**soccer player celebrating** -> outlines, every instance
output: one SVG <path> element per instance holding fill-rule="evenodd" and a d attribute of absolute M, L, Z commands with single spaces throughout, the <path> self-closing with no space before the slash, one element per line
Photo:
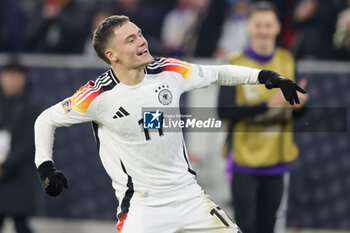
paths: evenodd
<path fill-rule="evenodd" d="M 160 232 L 164 233 L 217 232 L 241 232 L 237 226 L 204 192 L 198 184 L 188 159 L 182 133 L 141 130 L 143 122 L 142 108 L 148 107 L 157 108 L 171 107 L 178 108 L 181 94 L 192 89 L 206 87 L 214 83 L 222 85 L 255 84 L 263 83 L 268 88 L 279 87 L 290 104 L 299 103 L 297 92 L 307 92 L 292 81 L 270 70 L 261 70 L 232 65 L 212 66 L 201 66 L 170 58 L 153 58 L 148 49 L 148 45 L 139 28 L 125 16 L 110 16 L 100 23 L 94 34 L 93 45 L 99 57 L 111 65 L 111 69 L 79 89 L 74 95 L 47 109 L 37 118 L 35 125 L 35 139 L 36 149 L 35 162 L 46 193 L 54 197 L 62 192 L 63 187 L 68 188 L 68 179 L 53 166 L 52 151 L 55 128 L 85 122 L 92 122 L 102 163 L 111 178 L 119 204 L 117 212 L 118 221 L 117 228 L 119 233 L 149 233 Z"/>

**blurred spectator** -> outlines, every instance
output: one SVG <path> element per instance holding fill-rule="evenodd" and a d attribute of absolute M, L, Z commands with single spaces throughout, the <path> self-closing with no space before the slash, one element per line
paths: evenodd
<path fill-rule="evenodd" d="M 42 4 L 35 11 L 30 17 L 31 19 L 28 30 L 30 41 L 30 51 L 38 53 L 81 53 L 84 45 L 84 40 L 89 32 L 88 29 L 88 25 L 89 9 L 85 5 L 80 3 L 75 0 L 44 0 Z"/>
<path fill-rule="evenodd" d="M 230 7 L 229 5 L 230 10 L 226 19 L 223 27 L 223 31 L 218 43 L 218 46 L 215 52 L 215 56 L 220 58 L 224 58 L 227 54 L 235 50 L 243 48 L 246 46 L 249 40 L 249 36 L 247 30 L 247 24 L 250 0 L 230 0 Z"/>
<path fill-rule="evenodd" d="M 337 58 L 342 59 L 350 60 L 350 0 L 348 0 L 348 8 L 340 12 L 336 25 L 336 31 L 334 35 L 333 40 L 334 46 L 337 52 Z"/>
<path fill-rule="evenodd" d="M 302 103 L 288 107 L 281 90 L 268 90 L 262 85 L 253 86 L 249 85 L 241 85 L 234 87 L 220 87 L 219 99 L 218 104 L 219 108 L 218 112 L 220 117 L 227 120 L 229 130 L 225 147 L 225 153 L 228 157 L 227 165 L 230 169 L 231 179 L 233 170 L 233 177 L 231 183 L 231 189 L 235 216 L 238 226 L 246 233 L 273 233 L 277 217 L 285 218 L 287 204 L 286 199 L 288 192 L 288 184 L 284 177 L 288 177 L 288 164 L 297 158 L 298 150 L 293 140 L 292 129 L 292 109 L 299 110 L 305 103 L 308 97 L 307 95 L 298 95 Z M 274 6 L 267 2 L 256 2 L 252 7 L 249 15 L 248 30 L 251 40 L 249 45 L 242 51 L 236 51 L 229 56 L 230 63 L 234 65 L 241 65 L 261 69 L 268 69 L 273 70 L 286 77 L 294 79 L 295 66 L 293 57 L 289 51 L 276 46 L 276 39 L 281 30 L 277 12 Z M 302 88 L 306 86 L 306 80 L 302 80 L 299 84 Z M 285 225 L 283 221 L 279 228 L 284 232 Z"/>
<path fill-rule="evenodd" d="M 199 57 L 211 57 L 216 49 L 217 43 L 221 34 L 223 24 L 225 19 L 226 13 L 228 9 L 226 0 L 212 0 L 207 11 L 202 23 L 201 24 L 199 29 L 198 38 L 195 49 L 194 56 Z"/>
<path fill-rule="evenodd" d="M 125 15 L 129 17 L 132 22 L 136 24 L 140 28 L 142 28 L 143 35 L 147 38 L 150 50 L 151 50 L 156 54 L 161 54 L 160 40 L 161 26 L 166 13 L 167 13 L 168 9 L 172 4 L 173 0 L 169 1 L 145 0 L 112 0 L 111 10 L 112 14 L 117 15 Z"/>
<path fill-rule="evenodd" d="M 145 20 L 146 14 L 149 12 L 143 12 L 143 0 L 113 0 L 112 2 L 111 9 L 114 15 L 127 15 L 130 19 L 131 21 L 135 22 L 138 26 L 140 22 L 142 26 L 143 25 L 147 24 L 147 20 Z M 141 26 L 140 26 L 140 28 L 145 28 Z M 150 27 L 150 25 L 147 26 Z"/>
<path fill-rule="evenodd" d="M 297 43 L 294 49 L 296 58 L 325 59 L 334 59 L 334 52 L 332 44 L 332 40 L 334 32 L 336 18 L 338 10 L 336 3 L 338 1 L 320 0 L 300 0 L 296 6 L 294 13 L 294 19 L 297 39 Z"/>
<path fill-rule="evenodd" d="M 163 46 L 163 53 L 173 56 L 193 56 L 195 51 L 200 26 L 203 21 L 206 12 L 209 4 L 211 0 L 177 0 L 177 6 L 167 14 L 164 20 L 161 33 L 161 38 Z"/>
<path fill-rule="evenodd" d="M 34 213 L 35 204 L 34 194 L 37 180 L 35 167 L 33 163 L 34 155 L 34 136 L 33 128 L 35 117 L 35 112 L 28 102 L 28 81 L 26 68 L 18 64 L 12 63 L 3 67 L 0 76 L 0 83 L 1 87 L 0 96 L 0 231 L 5 217 L 12 217 L 14 221 L 16 229 L 18 233 L 28 233 L 32 232 L 27 222 L 27 217 Z"/>
<path fill-rule="evenodd" d="M 282 26 L 280 35 L 277 38 L 277 44 L 284 48 L 289 49 L 291 49 L 295 47 L 296 41 L 296 33 L 294 28 L 293 11 L 296 5 L 299 0 L 290 0 L 286 1 L 274 0 L 268 0 L 268 2 L 270 2 L 274 5 L 275 5 L 277 9 L 280 14 L 280 19 Z"/>
<path fill-rule="evenodd" d="M 25 15 L 21 8 L 19 3 L 17 1 L 9 0 L 2 0 L 0 3 L 0 52 L 23 52 L 26 48 L 27 44 L 26 43 L 26 36 L 25 32 L 26 24 L 26 20 Z"/>
<path fill-rule="evenodd" d="M 86 55 L 94 55 L 96 54 L 94 49 L 92 45 L 92 41 L 93 35 L 94 32 L 100 22 L 111 15 L 113 15 L 112 14 L 109 7 L 107 6 L 102 6 L 95 12 L 93 14 L 90 27 L 90 32 L 86 39 L 83 52 L 85 56 Z"/>

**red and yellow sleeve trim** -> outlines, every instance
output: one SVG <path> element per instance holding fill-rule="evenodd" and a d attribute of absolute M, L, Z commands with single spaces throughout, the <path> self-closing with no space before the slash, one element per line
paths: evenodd
<path fill-rule="evenodd" d="M 87 114 L 86 113 L 90 105 L 96 97 L 100 95 L 103 91 L 103 89 L 101 88 L 96 87 L 94 82 L 93 81 L 89 81 L 86 85 L 82 86 L 72 97 L 72 105 L 74 109 L 83 114 Z"/>
<path fill-rule="evenodd" d="M 161 57 L 160 62 L 162 65 L 162 71 L 172 71 L 178 73 L 187 81 L 188 81 L 192 71 L 192 64 L 188 63 L 189 62 L 181 61 L 176 59 L 170 58 L 162 58 Z"/>

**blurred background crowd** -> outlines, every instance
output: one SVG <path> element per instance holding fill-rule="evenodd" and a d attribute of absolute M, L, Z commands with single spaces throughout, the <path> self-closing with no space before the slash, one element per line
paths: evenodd
<path fill-rule="evenodd" d="M 91 45 L 91 38 L 93 30 L 100 20 L 111 14 L 125 14 L 142 29 L 145 36 L 148 40 L 153 55 L 171 56 L 222 57 L 232 51 L 245 45 L 248 37 L 245 28 L 249 6 L 254 0 L 123 0 L 45 0 L 41 1 L 31 0 L 1 0 L 0 5 L 0 52 L 50 53 L 61 54 L 88 54 L 93 52 Z M 271 0 L 279 10 L 283 30 L 278 39 L 278 45 L 291 50 L 297 59 L 331 59 L 350 60 L 350 0 L 291 0 L 287 1 Z"/>
<path fill-rule="evenodd" d="M 254 33 L 246 27 L 251 19 L 251 6 L 256 0 L 32 0 L 0 0 L 0 130 L 0 230 L 8 215 L 12 216 L 17 232 L 30 232 L 27 222 L 27 216 L 56 218 L 55 223 L 36 218 L 31 223 L 35 232 L 88 232 L 115 232 L 115 209 L 117 204 L 109 178 L 103 170 L 89 124 L 57 131 L 54 152 L 55 164 L 70 178 L 70 189 L 55 199 L 45 196 L 34 168 L 33 122 L 36 116 L 46 108 L 71 95 L 83 84 L 98 77 L 107 67 L 85 58 L 97 58 L 91 42 L 93 33 L 98 23 L 110 15 L 125 14 L 142 30 L 153 56 L 176 57 L 196 63 L 209 64 L 226 61 L 238 65 L 274 70 L 287 77 L 294 79 L 309 91 L 307 106 L 309 110 L 297 119 L 293 118 L 294 130 L 294 138 L 301 154 L 289 167 L 291 174 L 283 188 L 283 197 L 277 213 L 281 227 L 275 233 L 285 232 L 286 215 L 288 232 L 305 232 L 299 229 L 350 229 L 350 166 L 349 147 L 350 65 L 346 61 L 350 61 L 350 0 L 265 0 L 277 7 L 282 28 L 276 20 L 277 31 L 267 27 L 268 32 L 256 36 L 271 37 L 265 41 L 273 42 L 273 53 L 261 54 L 255 51 Z M 226 182 L 224 165 L 236 165 L 219 156 L 223 142 L 230 148 L 229 139 L 226 135 L 210 134 L 185 134 L 191 161 L 198 175 L 198 181 L 220 206 L 229 211 L 234 209 L 235 218 L 239 219 L 238 207 L 233 208 L 230 191 L 232 179 Z M 225 93 L 215 86 L 204 90 L 196 90 L 183 96 L 185 106 L 217 108 L 223 101 L 216 102 Z M 111 220 L 105 231 L 95 222 L 75 224 L 78 219 L 101 220 Z M 332 110 L 339 112 L 338 117 L 329 117 L 326 113 Z M 238 150 L 226 150 L 227 158 L 231 158 Z M 261 105 L 253 106 L 266 110 L 264 99 Z M 250 186 L 244 181 L 238 191 Z M 270 100 L 283 99 L 281 95 L 274 95 Z M 244 88 L 252 95 L 254 89 Z M 259 22 L 267 22 L 259 15 Z M 7 64 L 14 57 L 15 64 Z M 252 148 L 258 148 L 253 139 Z M 232 116 L 220 116 L 232 120 Z M 70 229 L 68 223 L 76 225 Z M 227 100 L 232 104 L 234 97 Z M 241 50 L 240 54 L 232 53 Z M 235 93 L 230 89 L 231 96 Z"/>

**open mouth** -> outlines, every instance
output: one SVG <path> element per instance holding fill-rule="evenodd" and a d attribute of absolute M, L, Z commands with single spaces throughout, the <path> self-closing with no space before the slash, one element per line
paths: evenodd
<path fill-rule="evenodd" d="M 145 49 L 138 53 L 137 54 L 138 56 L 142 56 L 143 54 L 147 54 L 148 53 L 148 49 L 146 47 Z"/>

